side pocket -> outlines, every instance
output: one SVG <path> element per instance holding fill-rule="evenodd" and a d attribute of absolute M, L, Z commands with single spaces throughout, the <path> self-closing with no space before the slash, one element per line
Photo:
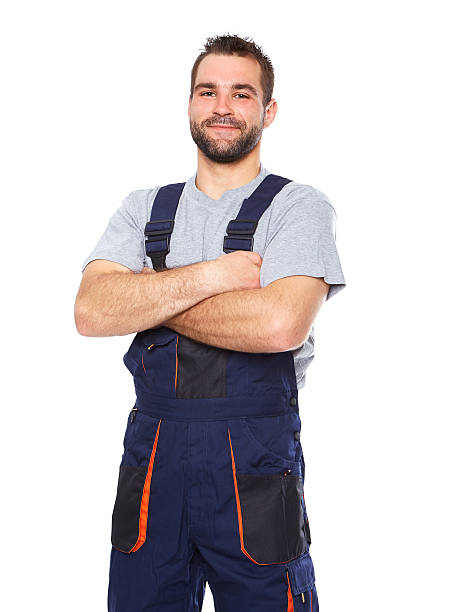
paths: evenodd
<path fill-rule="evenodd" d="M 301 421 L 298 412 L 292 411 L 285 414 L 273 416 L 257 416 L 243 417 L 240 421 L 244 429 L 244 435 L 253 443 L 279 458 L 289 462 L 298 462 L 299 458 L 300 446 L 299 438 L 301 427 Z"/>
<path fill-rule="evenodd" d="M 315 585 L 315 576 L 313 562 L 308 552 L 297 559 L 287 564 L 286 568 L 287 590 L 287 612 L 308 611 L 319 612 L 319 607 L 317 593 Z"/>
<path fill-rule="evenodd" d="M 125 365 L 134 378 L 136 386 L 144 392 L 155 393 L 167 397 L 174 397 L 177 360 L 176 355 L 177 333 L 165 327 L 138 332 L 135 336 L 123 358 Z"/>
<path fill-rule="evenodd" d="M 146 539 L 150 490 L 155 458 L 161 422 L 160 418 L 157 428 L 149 458 L 143 459 L 140 465 L 132 465 L 124 463 L 120 464 L 116 498 L 112 516 L 111 542 L 114 547 L 122 552 L 129 553 L 137 551 L 144 543 Z"/>
<path fill-rule="evenodd" d="M 237 511 L 241 551 L 253 562 L 260 565 L 265 565 L 286 563 L 299 556 L 307 550 L 302 499 L 302 480 L 300 474 L 292 474 L 292 469 L 279 467 L 278 473 L 258 473 L 254 474 L 237 472 L 231 439 L 229 428 L 228 434 L 231 451 L 233 478 Z"/>

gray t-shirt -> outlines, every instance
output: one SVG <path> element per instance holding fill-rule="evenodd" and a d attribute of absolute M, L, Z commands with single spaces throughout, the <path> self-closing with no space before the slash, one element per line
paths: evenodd
<path fill-rule="evenodd" d="M 284 186 L 261 217 L 255 232 L 253 250 L 263 258 L 260 273 L 260 286 L 264 287 L 277 279 L 293 275 L 305 275 L 323 278 L 330 286 L 326 300 L 346 286 L 335 242 L 336 213 L 325 194 L 312 186 L 292 181 Z M 236 217 L 244 199 L 248 197 L 270 172 L 260 163 L 260 173 L 247 184 L 224 192 L 220 199 L 214 200 L 195 186 L 196 173 L 186 182 L 177 208 L 169 252 L 166 257 L 167 268 L 184 266 L 198 262 L 212 260 L 223 254 L 223 242 L 228 222 Z M 119 263 L 136 272 L 141 271 L 144 266 L 152 267 L 151 259 L 146 256 L 144 229 L 150 218 L 152 205 L 159 187 L 132 191 L 112 216 L 104 233 L 91 253 L 83 263 L 82 270 L 94 259 L 105 259 Z M 304 344 L 293 352 L 298 389 L 304 386 L 306 369 L 314 357 L 314 326 Z"/>

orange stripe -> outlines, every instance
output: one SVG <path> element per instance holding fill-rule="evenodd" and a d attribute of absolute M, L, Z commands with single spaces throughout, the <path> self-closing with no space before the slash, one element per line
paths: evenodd
<path fill-rule="evenodd" d="M 143 360 L 143 349 L 142 351 L 141 358 L 141 362 L 144 370 L 145 372 L 146 375 L 146 371 Z"/>
<path fill-rule="evenodd" d="M 176 389 L 177 383 L 178 365 L 178 336 L 177 334 L 176 341 L 176 364 L 175 383 L 175 391 Z"/>
<path fill-rule="evenodd" d="M 161 419 L 160 419 L 154 441 L 148 467 L 141 500 L 139 526 L 139 536 L 137 541 L 130 552 L 134 552 L 140 548 L 145 541 L 146 537 L 148 514 L 148 508 L 151 482 L 154 460 L 155 455 L 158 442 L 159 432 L 161 423 Z"/>
<path fill-rule="evenodd" d="M 243 530 L 241 509 L 238 490 L 236 476 L 236 468 L 235 463 L 231 441 L 230 431 L 228 427 L 228 433 L 230 446 L 231 450 L 232 466 L 233 477 L 234 483 L 235 493 L 237 508 L 238 522 L 240 538 L 240 543 L 242 551 L 247 554 L 244 549 L 243 538 Z"/>
<path fill-rule="evenodd" d="M 288 599 L 287 612 L 294 612 L 293 600 L 290 583 L 289 579 L 288 570 L 286 570 L 288 585 L 288 591 L 287 595 Z"/>

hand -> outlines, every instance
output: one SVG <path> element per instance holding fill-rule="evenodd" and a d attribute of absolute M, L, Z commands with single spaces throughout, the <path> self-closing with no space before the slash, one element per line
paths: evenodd
<path fill-rule="evenodd" d="M 260 288 L 260 270 L 262 262 L 261 256 L 256 252 L 238 250 L 220 256 L 211 262 L 213 265 L 212 270 L 215 270 L 215 280 L 222 289 L 222 291 L 228 291 Z"/>

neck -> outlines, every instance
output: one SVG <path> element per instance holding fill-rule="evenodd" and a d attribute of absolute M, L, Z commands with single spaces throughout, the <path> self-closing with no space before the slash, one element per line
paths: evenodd
<path fill-rule="evenodd" d="M 260 171 L 260 161 L 259 154 L 255 155 L 250 154 L 241 160 L 235 162 L 224 164 L 211 161 L 198 151 L 198 163 L 195 183 L 197 188 L 213 199 L 219 199 L 226 190 L 237 188 L 242 186 L 248 183 L 258 175 Z"/>

